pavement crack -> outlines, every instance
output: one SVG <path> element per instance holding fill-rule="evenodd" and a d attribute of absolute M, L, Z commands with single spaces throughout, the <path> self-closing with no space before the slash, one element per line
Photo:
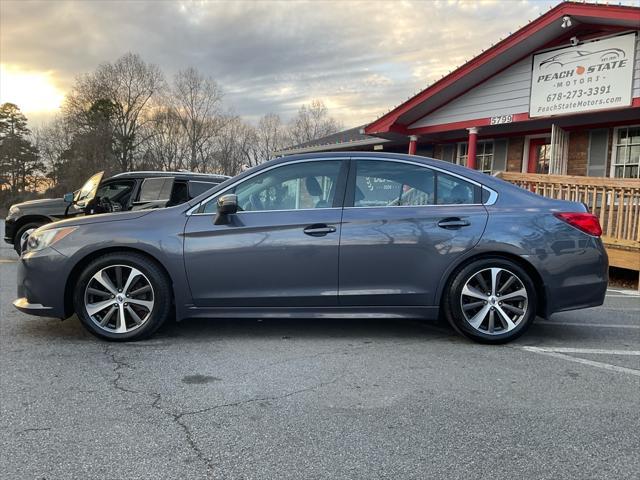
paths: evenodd
<path fill-rule="evenodd" d="M 115 374 L 115 378 L 110 381 L 111 384 L 114 388 L 123 392 L 135 394 L 147 394 L 146 392 L 142 392 L 130 389 L 123 386 L 120 383 L 123 375 L 122 370 L 124 368 L 128 368 L 133 369 L 130 365 L 118 359 L 115 353 L 111 351 L 111 345 L 107 345 L 105 348 L 103 353 L 109 358 L 114 365 L 113 371 Z"/>
<path fill-rule="evenodd" d="M 178 415 L 179 419 L 185 416 L 196 415 L 209 412 L 218 409 L 236 407 L 252 403 L 263 401 L 275 401 L 301 394 L 317 390 L 324 387 L 338 382 L 342 377 L 335 377 L 333 380 L 327 382 L 323 382 L 301 389 L 285 393 L 285 394 L 273 396 L 264 396 L 251 398 L 234 402 L 219 404 L 192 411 L 183 412 Z"/>
<path fill-rule="evenodd" d="M 45 428 L 39 428 L 33 427 L 35 428 L 27 428 L 22 430 L 18 432 L 18 434 L 22 434 L 32 432 L 36 432 L 49 431 L 52 429 L 47 427 Z"/>
<path fill-rule="evenodd" d="M 122 380 L 124 373 L 124 369 L 133 369 L 133 367 L 119 358 L 112 350 L 111 345 L 106 345 L 104 353 L 114 366 L 113 370 L 115 377 L 110 381 L 110 385 L 115 389 L 124 393 L 147 396 L 153 399 L 150 406 L 165 415 L 183 431 L 186 445 L 204 465 L 207 471 L 207 478 L 211 478 L 216 467 L 212 458 L 208 457 L 196 441 L 192 430 L 186 422 L 186 417 L 205 413 L 224 408 L 232 408 L 263 401 L 276 401 L 317 390 L 342 380 L 343 374 L 327 382 L 320 382 L 310 386 L 277 395 L 265 395 L 242 400 L 214 405 L 196 410 L 175 413 L 161 406 L 162 395 L 156 392 L 135 390 L 122 385 Z"/>
<path fill-rule="evenodd" d="M 196 442 L 192 432 L 188 425 L 182 421 L 183 413 L 177 414 L 165 409 L 161 406 L 162 394 L 155 392 L 134 390 L 130 388 L 124 387 L 121 383 L 124 368 L 133 369 L 130 365 L 118 358 L 115 353 L 111 351 L 111 345 L 107 345 L 104 350 L 104 354 L 110 359 L 114 366 L 113 370 L 115 377 L 110 381 L 110 385 L 115 389 L 125 393 L 147 396 L 153 398 L 153 402 L 149 405 L 171 419 L 183 431 L 187 446 L 200 461 L 205 465 L 207 472 L 207 478 L 211 478 L 215 466 L 212 459 L 208 458 Z"/>

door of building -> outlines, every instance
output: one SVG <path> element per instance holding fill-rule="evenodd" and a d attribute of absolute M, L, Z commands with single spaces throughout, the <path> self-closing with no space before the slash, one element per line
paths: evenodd
<path fill-rule="evenodd" d="M 533 173 L 548 174 L 550 165 L 551 155 L 551 140 L 548 136 L 544 138 L 533 138 L 529 140 L 529 155 L 527 173 Z"/>

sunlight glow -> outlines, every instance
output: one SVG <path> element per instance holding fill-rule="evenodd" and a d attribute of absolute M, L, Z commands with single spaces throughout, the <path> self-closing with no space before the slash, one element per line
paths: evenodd
<path fill-rule="evenodd" d="M 26 71 L 15 68 L 5 64 L 0 64 L 0 103 L 10 102 L 16 104 L 24 113 L 37 112 L 49 112 L 57 110 L 60 106 L 64 98 L 64 93 L 55 86 L 50 72 L 42 72 Z"/>

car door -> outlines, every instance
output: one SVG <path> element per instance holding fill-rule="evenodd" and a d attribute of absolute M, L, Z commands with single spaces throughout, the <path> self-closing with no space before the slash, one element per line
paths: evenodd
<path fill-rule="evenodd" d="M 347 306 L 380 305 L 397 306 L 429 306 L 437 303 L 434 294 L 447 268 L 454 260 L 477 244 L 486 226 L 487 212 L 481 202 L 481 189 L 479 185 L 457 176 L 416 163 L 396 160 L 366 159 L 353 159 L 349 177 L 341 232 L 339 304 Z"/>
<path fill-rule="evenodd" d="M 185 266 L 194 302 L 198 306 L 272 307 L 285 306 L 337 306 L 339 235 L 348 161 L 340 159 L 312 159 L 276 165 L 265 169 L 220 192 L 188 217 L 184 234 L 184 252 Z M 235 193 L 238 199 L 239 212 L 230 216 L 228 224 L 214 225 L 217 195 Z"/>

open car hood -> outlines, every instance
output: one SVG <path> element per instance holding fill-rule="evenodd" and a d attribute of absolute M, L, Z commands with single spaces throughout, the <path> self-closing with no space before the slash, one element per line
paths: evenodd
<path fill-rule="evenodd" d="M 90 201 L 94 199 L 96 195 L 99 186 L 104 176 L 104 170 L 95 174 L 89 178 L 76 194 L 74 200 L 77 203 L 81 203 L 85 205 Z"/>

